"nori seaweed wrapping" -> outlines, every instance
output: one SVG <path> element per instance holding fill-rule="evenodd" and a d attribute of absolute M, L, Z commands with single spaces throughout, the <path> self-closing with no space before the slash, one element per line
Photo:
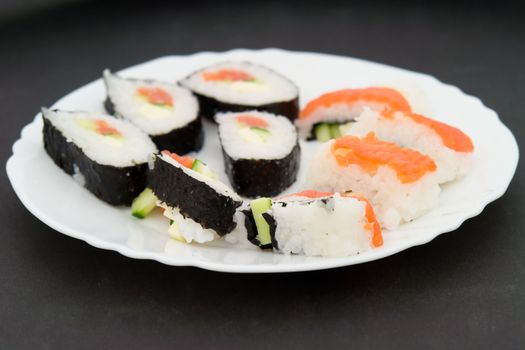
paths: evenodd
<path fill-rule="evenodd" d="M 202 148 L 204 141 L 204 133 L 200 117 L 199 117 L 189 123 L 179 128 L 173 129 L 164 134 L 154 135 L 149 135 L 152 140 L 156 145 L 159 150 L 167 150 L 182 155 L 194 151 L 198 151 Z M 111 114 L 121 118 L 125 118 L 125 116 L 121 115 L 116 109 L 114 104 L 108 95 L 104 103 L 105 109 Z"/>
<path fill-rule="evenodd" d="M 250 242 L 256 246 L 260 247 L 262 249 L 270 249 L 274 246 L 277 247 L 277 242 L 275 242 L 275 227 L 276 229 L 275 220 L 269 216 L 273 222 L 273 227 L 269 223 L 270 227 L 270 235 L 272 240 L 272 244 L 261 245 L 261 244 L 257 237 L 258 233 L 256 226 L 255 220 L 254 220 L 252 213 L 250 209 L 241 211 L 245 216 L 245 222 L 244 222 L 247 233 L 247 238 Z M 264 217 L 267 221 L 268 223 L 268 218 Z"/>
<path fill-rule="evenodd" d="M 228 196 L 219 193 L 205 183 L 198 180 L 188 175 L 181 169 L 163 160 L 157 155 L 155 157 L 153 169 L 149 172 L 148 181 L 148 187 L 151 188 L 160 201 L 165 202 L 168 206 L 178 208 L 182 215 L 190 218 L 198 223 L 204 228 L 212 229 L 222 236 L 232 231 L 236 226 L 234 219 L 236 210 L 242 203 Z"/>
<path fill-rule="evenodd" d="M 84 187 L 90 191 L 96 196 L 102 200 L 112 205 L 130 205 L 133 199 L 145 188 L 147 167 L 147 163 L 140 164 L 126 167 L 118 167 L 100 164 L 86 156 L 80 148 L 72 142 L 68 142 L 65 136 L 47 119 L 43 117 L 44 126 L 43 133 L 44 148 L 56 165 L 72 176 L 75 172 L 75 165 L 86 180 Z"/>
<path fill-rule="evenodd" d="M 277 102 L 261 105 L 243 105 L 226 103 L 211 97 L 199 94 L 194 91 L 193 93 L 198 99 L 200 110 L 200 115 L 207 118 L 215 123 L 214 117 L 216 113 L 223 112 L 240 112 L 250 110 L 266 111 L 267 112 L 287 117 L 292 122 L 298 117 L 299 111 L 299 98 L 297 97 L 291 100 Z"/>
<path fill-rule="evenodd" d="M 300 162 L 300 147 L 297 142 L 291 152 L 283 158 L 270 160 L 266 159 L 235 159 L 229 156 L 223 148 L 223 154 L 225 165 L 225 170 L 235 191 L 241 195 L 247 197 L 259 197 L 257 196 L 271 197 L 279 194 L 295 182 L 299 168 Z"/>

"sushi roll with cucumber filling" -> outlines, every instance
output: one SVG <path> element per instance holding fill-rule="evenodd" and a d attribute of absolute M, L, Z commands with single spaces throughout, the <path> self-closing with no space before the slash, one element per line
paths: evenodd
<path fill-rule="evenodd" d="M 108 112 L 117 116 L 128 120 L 136 125 L 148 134 L 159 149 L 166 149 L 180 154 L 184 154 L 201 149 L 204 139 L 204 134 L 201 120 L 199 116 L 199 110 L 198 101 L 188 89 L 181 87 L 176 84 L 152 80 L 124 78 L 105 70 L 103 74 L 107 95 L 105 106 Z"/>
<path fill-rule="evenodd" d="M 182 241 L 204 243 L 226 235 L 234 230 L 237 225 L 235 217 L 237 209 L 242 203 L 240 197 L 231 189 L 217 179 L 217 175 L 202 161 L 188 156 L 180 156 L 168 151 L 164 151 L 159 154 L 154 155 L 148 179 L 148 186 L 158 200 L 157 205 L 164 209 L 164 215 L 172 220 L 169 230 L 170 235 L 174 238 Z"/>
<path fill-rule="evenodd" d="M 234 189 L 237 193 L 245 197 L 272 196 L 279 194 L 295 182 L 299 168 L 300 160 L 300 148 L 296 130 L 292 123 L 286 118 L 265 112 L 248 111 L 235 113 L 222 113 L 217 115 L 216 119 L 219 125 L 219 135 L 225 163 L 225 170 Z"/>
<path fill-rule="evenodd" d="M 364 108 L 370 108 L 377 111 L 390 110 L 411 111 L 410 106 L 406 99 L 397 91 L 391 88 L 381 87 L 368 87 L 370 88 L 350 89 L 344 89 L 326 93 L 309 102 L 300 113 L 299 119 L 295 122 L 300 132 L 301 137 L 310 140 L 315 140 L 324 142 L 341 136 L 340 126 L 353 121 L 360 115 Z"/>
<path fill-rule="evenodd" d="M 383 245 L 382 233 L 372 207 L 366 199 L 355 195 L 307 190 L 276 199 L 264 198 L 256 199 L 250 203 L 250 210 L 244 210 L 246 227 L 249 241 L 263 249 L 273 249 L 278 252 L 286 254 L 299 254 L 308 256 L 343 257 L 358 254 Z"/>
<path fill-rule="evenodd" d="M 72 111 L 50 110 L 43 107 L 42 111 L 43 123 L 43 138 L 45 150 L 55 163 L 58 166 L 101 200 L 113 205 L 130 205 L 132 201 L 145 187 L 148 162 L 151 154 L 157 152 L 156 147 L 147 135 L 130 123 L 103 114 L 79 111 Z"/>
<path fill-rule="evenodd" d="M 299 92 L 297 86 L 289 80 L 276 72 L 264 66 L 248 62 L 225 62 L 209 66 L 193 73 L 181 81 L 180 84 L 190 89 L 197 96 L 201 110 L 201 114 L 210 120 L 214 120 L 214 116 L 220 112 L 234 112 L 250 110 L 260 110 L 284 116 L 293 121 L 298 117 L 299 109 Z"/>

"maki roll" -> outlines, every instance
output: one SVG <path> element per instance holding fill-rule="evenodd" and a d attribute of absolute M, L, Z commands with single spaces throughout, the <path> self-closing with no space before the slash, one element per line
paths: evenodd
<path fill-rule="evenodd" d="M 144 189 L 146 181 L 147 163 L 151 153 L 157 152 L 156 147 L 147 135 L 130 123 L 103 114 L 77 111 L 73 112 L 44 109 L 42 110 L 43 122 L 43 138 L 45 150 L 57 165 L 100 199 L 112 205 L 129 205 L 135 196 Z"/>
<path fill-rule="evenodd" d="M 308 256 L 339 257 L 354 255 L 381 246 L 383 242 L 381 230 L 371 205 L 365 198 L 354 195 L 308 190 L 276 199 L 262 198 L 250 202 L 250 210 L 243 210 L 248 238 L 252 243 L 264 249 L 272 248 L 276 251 L 286 254 L 302 254 Z"/>
<path fill-rule="evenodd" d="M 234 112 L 250 110 L 259 110 L 285 116 L 292 121 L 297 118 L 299 110 L 298 88 L 291 81 L 272 70 L 264 66 L 246 62 L 223 62 L 203 69 L 193 73 L 181 81 L 180 84 L 190 89 L 197 96 L 201 110 L 201 114 L 212 121 L 216 113 L 230 111 Z"/>
<path fill-rule="evenodd" d="M 346 136 L 324 143 L 314 157 L 308 175 L 308 183 L 310 187 L 323 191 L 351 192 L 366 197 L 372 204 L 382 226 L 391 229 L 396 228 L 400 223 L 410 221 L 416 218 L 437 206 L 440 189 L 436 177 L 436 164 L 430 157 L 408 148 L 403 148 L 395 144 L 379 140 L 372 133 L 362 138 L 351 136 Z"/>
<path fill-rule="evenodd" d="M 172 236 L 188 242 L 195 241 L 201 243 L 211 241 L 217 236 L 223 236 L 231 232 L 237 225 L 235 218 L 236 210 L 243 203 L 238 195 L 227 186 L 218 180 L 216 174 L 210 170 L 206 164 L 199 160 L 186 156 L 182 156 L 164 150 L 161 154 L 154 155 L 154 157 L 148 179 L 148 186 L 153 192 L 159 202 L 158 204 L 165 209 L 164 215 L 172 220 L 169 231 Z"/>
<path fill-rule="evenodd" d="M 144 80 L 124 78 L 105 70 L 103 74 L 107 92 L 107 98 L 105 102 L 106 109 L 109 113 L 128 120 L 136 125 L 148 134 L 159 149 L 166 149 L 181 154 L 200 150 L 203 144 L 204 136 L 201 120 L 198 116 L 199 109 L 197 100 L 190 91 L 175 84 L 151 80 Z"/>
<path fill-rule="evenodd" d="M 309 102 L 301 112 L 296 124 L 300 131 L 301 137 L 312 140 L 314 139 L 323 142 L 341 136 L 340 125 L 350 122 L 360 115 L 364 107 L 372 108 L 379 111 L 387 109 L 390 110 L 411 111 L 410 106 L 406 99 L 397 91 L 391 88 L 377 87 L 368 87 L 370 88 L 352 89 L 345 89 L 331 92 L 324 94 Z"/>
<path fill-rule="evenodd" d="M 471 160 L 474 149 L 473 143 L 467 135 L 457 128 L 421 115 L 409 112 L 391 111 L 386 110 L 381 112 L 377 112 L 367 108 L 356 120 L 356 122 L 344 128 L 343 132 L 350 135 L 363 136 L 373 131 L 380 139 L 415 149 L 431 157 L 437 163 L 437 178 L 439 183 L 447 182 L 466 174 L 471 164 Z"/>
<path fill-rule="evenodd" d="M 287 118 L 264 112 L 251 111 L 247 112 L 217 114 L 216 120 L 219 124 L 219 134 L 225 165 L 225 170 L 233 187 L 237 193 L 245 197 L 268 196 L 273 196 L 280 193 L 295 182 L 300 162 L 300 148 L 296 131 L 294 126 Z"/>

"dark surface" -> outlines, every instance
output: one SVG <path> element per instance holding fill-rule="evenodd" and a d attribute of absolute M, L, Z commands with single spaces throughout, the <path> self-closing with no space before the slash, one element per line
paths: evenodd
<path fill-rule="evenodd" d="M 243 203 L 239 200 L 236 200 L 229 196 L 224 195 L 218 192 L 210 186 L 195 178 L 186 174 L 181 168 L 174 166 L 158 156 L 155 158 L 153 170 L 149 172 L 148 177 L 147 187 L 151 188 L 159 200 L 165 203 L 171 207 L 177 207 L 183 216 L 191 218 L 205 228 L 215 230 L 221 237 L 231 232 L 236 226 L 234 219 L 235 211 Z"/>
<path fill-rule="evenodd" d="M 118 348 L 123 349 L 290 348 L 521 349 L 525 342 L 525 191 L 522 162 L 506 195 L 486 208 L 483 214 L 464 223 L 458 230 L 391 257 L 363 265 L 308 273 L 261 275 L 241 275 L 210 272 L 194 268 L 176 268 L 149 261 L 132 260 L 113 252 L 100 250 L 56 232 L 42 224 L 20 205 L 4 174 L 0 181 L 0 195 L 3 199 L 0 257 L 0 349 L 71 349 Z M 403 3 L 292 3 L 288 4 L 241 2 L 229 8 L 215 1 L 170 5 L 151 1 L 139 6 L 126 3 L 88 2 L 24 13 L 15 18 L 0 17 L 0 56 L 1 156 L 4 164 L 22 127 L 29 123 L 42 105 L 49 105 L 71 90 L 99 77 L 104 67 L 116 70 L 162 55 L 191 53 L 203 50 L 224 50 L 237 47 L 278 47 L 355 56 L 432 74 L 482 99 L 486 105 L 496 110 L 520 141 L 524 136 L 525 37 L 524 10 L 498 1 L 486 8 L 479 2 L 450 2 L 423 7 L 415 2 Z"/>

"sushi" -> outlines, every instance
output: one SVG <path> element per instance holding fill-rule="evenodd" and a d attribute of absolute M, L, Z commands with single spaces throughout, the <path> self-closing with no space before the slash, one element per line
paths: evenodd
<path fill-rule="evenodd" d="M 365 197 L 372 203 L 382 227 L 389 229 L 395 229 L 400 223 L 411 221 L 437 206 L 440 189 L 436 176 L 437 167 L 435 162 L 429 157 L 414 150 L 401 147 L 395 144 L 379 140 L 371 133 L 364 137 L 344 136 L 324 143 L 315 155 L 310 167 L 307 180 L 309 187 L 323 191 L 351 192 Z"/>
<path fill-rule="evenodd" d="M 215 114 L 219 112 L 255 110 L 265 111 L 286 117 L 293 121 L 299 114 L 299 95 L 298 88 L 291 81 L 272 70 L 264 66 L 247 62 L 224 62 L 210 66 L 193 73 L 181 81 L 181 85 L 190 89 L 198 98 L 202 115 L 213 121 Z"/>
<path fill-rule="evenodd" d="M 308 256 L 341 257 L 358 254 L 383 245 L 383 240 L 381 230 L 371 205 L 365 198 L 351 194 L 324 192 L 308 190 L 276 199 L 264 198 L 256 199 L 250 203 L 250 209 L 243 211 L 248 238 L 252 243 L 264 249 L 272 248 L 278 252 L 286 254 L 300 254 Z"/>
<path fill-rule="evenodd" d="M 287 118 L 264 112 L 252 111 L 233 113 L 221 113 L 216 118 L 219 125 L 219 134 L 225 165 L 225 170 L 235 191 L 245 197 L 270 196 L 275 196 L 293 184 L 296 179 L 300 162 L 300 149 L 296 129 Z"/>
<path fill-rule="evenodd" d="M 129 205 L 135 196 L 144 189 L 146 181 L 147 163 L 151 153 L 157 152 L 156 147 L 147 135 L 130 123 L 103 114 L 78 111 L 72 112 L 42 108 L 43 122 L 43 137 L 44 147 L 47 153 L 57 165 L 68 174 L 72 175 L 74 179 L 100 199 L 112 205 Z"/>
<path fill-rule="evenodd" d="M 296 124 L 300 131 L 301 137 L 312 140 L 314 139 L 323 142 L 341 135 L 339 126 L 352 121 L 362 113 L 364 106 L 379 111 L 386 110 L 405 111 L 411 111 L 410 106 L 406 99 L 397 91 L 391 88 L 381 87 L 370 87 L 368 88 L 338 90 L 324 94 L 309 102 L 301 112 Z"/>
<path fill-rule="evenodd" d="M 128 120 L 136 125 L 148 134 L 159 149 L 166 149 L 180 154 L 184 154 L 201 149 L 204 139 L 204 134 L 201 120 L 199 116 L 199 108 L 197 100 L 190 91 L 173 83 L 150 80 L 124 78 L 105 70 L 103 74 L 107 92 L 107 98 L 105 102 L 106 109 L 109 113 Z"/>
<path fill-rule="evenodd" d="M 151 169 L 148 178 L 148 185 L 158 200 L 158 205 L 164 208 L 164 214 L 172 221 L 169 231 L 172 236 L 188 242 L 194 241 L 201 243 L 211 241 L 218 236 L 223 236 L 231 232 L 237 225 L 235 218 L 237 208 L 241 206 L 242 202 L 239 196 L 227 186 L 218 180 L 216 175 L 203 161 L 186 156 L 180 156 L 168 151 L 164 151 L 159 154 L 154 155 L 151 165 Z"/>
<path fill-rule="evenodd" d="M 359 136 L 363 136 L 373 131 L 380 139 L 418 150 L 418 151 L 431 157 L 437 163 L 437 178 L 439 183 L 451 181 L 465 174 L 470 167 L 474 147 L 471 139 L 459 129 L 441 122 L 414 113 L 388 110 L 380 112 L 367 109 L 357 118 L 356 122 L 342 128 L 345 134 Z"/>

